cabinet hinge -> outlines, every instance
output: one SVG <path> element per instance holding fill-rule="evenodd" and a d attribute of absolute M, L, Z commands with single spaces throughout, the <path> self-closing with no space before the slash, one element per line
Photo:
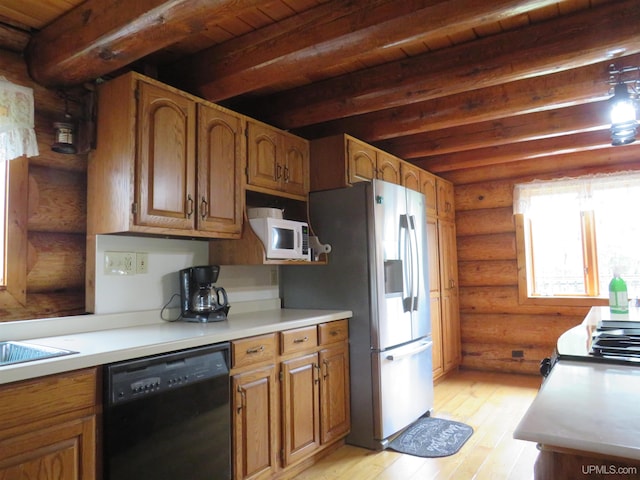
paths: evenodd
<path fill-rule="evenodd" d="M 138 203 L 133 202 L 131 208 L 132 214 L 137 214 L 137 209 L 138 211 L 137 204 Z"/>
<path fill-rule="evenodd" d="M 280 382 L 283 382 L 284 380 L 284 372 L 281 370 L 279 373 L 279 378 Z"/>
<path fill-rule="evenodd" d="M 281 449 L 280 452 L 280 464 L 283 465 L 284 465 L 285 459 L 285 453 L 284 449 Z"/>
<path fill-rule="evenodd" d="M 140 94 L 139 89 L 140 88 L 135 88 L 134 93 L 134 97 L 137 102 L 139 99 Z"/>

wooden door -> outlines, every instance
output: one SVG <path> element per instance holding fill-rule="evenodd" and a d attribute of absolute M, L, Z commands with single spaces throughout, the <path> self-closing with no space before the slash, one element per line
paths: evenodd
<path fill-rule="evenodd" d="M 441 311 L 442 321 L 444 370 L 447 371 L 457 366 L 461 360 L 461 347 L 460 330 L 457 261 L 455 223 L 451 221 L 445 221 L 439 220 L 439 226 L 441 269 L 441 298 L 442 306 Z"/>
<path fill-rule="evenodd" d="M 135 214 L 135 223 L 139 225 L 189 230 L 194 229 L 196 192 L 195 187 L 195 104 L 192 99 L 170 90 L 140 81 L 139 86 L 139 105 L 137 123 L 138 146 L 136 168 L 136 190 L 137 208 Z"/>
<path fill-rule="evenodd" d="M 242 229 L 243 199 L 240 174 L 244 150 L 243 121 L 241 117 L 213 106 L 199 104 L 198 109 L 197 192 L 197 229 L 210 232 L 223 237 L 239 237 Z"/>
<path fill-rule="evenodd" d="M 452 219 L 455 217 L 454 200 L 454 188 L 452 183 L 437 177 L 437 199 L 438 217 Z"/>
<path fill-rule="evenodd" d="M 438 212 L 437 195 L 436 176 L 421 169 L 420 173 L 421 191 L 425 196 L 426 202 L 426 212 L 428 216 L 436 216 Z"/>
<path fill-rule="evenodd" d="M 253 186 L 262 187 L 274 190 L 280 190 L 284 173 L 283 166 L 278 162 L 279 142 L 279 135 L 277 131 L 265 125 L 249 121 L 247 124 L 247 135 L 248 139 L 247 146 L 248 150 L 247 155 L 247 184 Z"/>
<path fill-rule="evenodd" d="M 444 345 L 442 329 L 442 318 L 441 311 L 442 307 L 440 294 L 438 293 L 430 297 L 430 308 L 431 326 L 433 346 L 432 351 L 432 365 L 433 377 L 435 379 L 444 373 L 443 347 Z"/>
<path fill-rule="evenodd" d="M 432 216 L 427 216 L 426 222 L 427 244 L 429 275 L 430 309 L 433 346 L 432 354 L 433 360 L 433 368 L 434 378 L 443 373 L 443 361 L 442 356 L 443 344 L 441 322 L 441 308 L 440 291 L 441 287 L 440 264 L 441 261 L 440 256 L 438 226 L 438 222 L 436 218 Z"/>
<path fill-rule="evenodd" d="M 309 143 L 304 139 L 282 134 L 282 149 L 284 158 L 283 163 L 283 189 L 290 194 L 306 197 L 309 191 Z"/>
<path fill-rule="evenodd" d="M 373 147 L 353 139 L 349 138 L 347 142 L 348 168 L 348 180 L 351 184 L 363 181 L 370 181 L 377 177 L 376 170 L 377 161 L 376 158 L 376 149 Z"/>
<path fill-rule="evenodd" d="M 377 178 L 388 182 L 400 185 L 402 181 L 400 173 L 400 160 L 394 156 L 378 150 L 377 155 Z"/>
<path fill-rule="evenodd" d="M 234 476 L 235 480 L 246 479 L 258 479 L 269 478 L 277 471 L 277 453 L 278 449 L 277 432 L 277 398 L 275 366 L 271 365 L 246 373 L 235 375 L 232 380 L 233 398 L 232 406 L 233 410 L 233 432 Z"/>
<path fill-rule="evenodd" d="M 420 180 L 421 169 L 418 167 L 407 162 L 402 161 L 400 164 L 400 170 L 402 182 L 402 185 L 410 189 L 420 192 L 422 192 L 421 185 L 421 178 Z"/>
<path fill-rule="evenodd" d="M 326 444 L 347 434 L 350 429 L 350 410 L 349 355 L 348 345 L 345 341 L 321 350 L 319 354 L 321 380 L 320 385 L 320 419 L 321 443 Z"/>
<path fill-rule="evenodd" d="M 320 445 L 319 424 L 319 399 L 318 354 L 314 353 L 282 362 L 282 408 L 283 430 L 283 466 L 287 466 L 307 456 L 317 449 Z"/>

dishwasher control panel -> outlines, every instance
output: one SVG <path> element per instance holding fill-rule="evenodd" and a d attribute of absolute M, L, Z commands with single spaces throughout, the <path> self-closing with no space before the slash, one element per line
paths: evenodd
<path fill-rule="evenodd" d="M 216 377 L 229 375 L 228 343 L 204 347 L 143 358 L 107 365 L 105 371 L 106 392 L 109 392 L 107 402 L 111 405 L 123 403 L 178 388 L 185 385 Z"/>

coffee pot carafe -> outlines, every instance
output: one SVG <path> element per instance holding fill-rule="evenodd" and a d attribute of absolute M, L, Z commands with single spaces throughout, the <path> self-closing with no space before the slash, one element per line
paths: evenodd
<path fill-rule="evenodd" d="M 219 274 L 220 267 L 215 265 L 190 267 L 179 271 L 182 310 L 181 315 L 184 320 L 189 321 L 208 322 L 226 320 L 229 307 L 227 294 L 224 288 L 214 286 Z"/>

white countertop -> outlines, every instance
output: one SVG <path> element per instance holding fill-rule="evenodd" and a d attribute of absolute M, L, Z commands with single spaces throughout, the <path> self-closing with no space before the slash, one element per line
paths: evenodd
<path fill-rule="evenodd" d="M 531 441 L 550 447 L 560 447 L 609 456 L 640 460 L 640 409 L 637 402 L 640 397 L 640 368 L 612 364 L 562 360 L 557 362 L 542 386 L 537 396 L 514 432 L 514 438 Z"/>
<path fill-rule="evenodd" d="M 640 397 L 640 369 L 638 365 L 609 362 L 602 358 L 590 360 L 586 343 L 600 320 L 620 319 L 637 321 L 640 317 L 640 309 L 634 306 L 626 316 L 611 316 L 608 307 L 593 307 L 581 325 L 572 329 L 572 334 L 561 337 L 564 350 L 555 364 L 530 407 L 514 432 L 514 438 L 535 442 L 548 447 L 559 447 L 596 454 L 640 460 L 640 409 L 637 402 Z M 572 336 L 577 343 L 573 347 L 569 341 Z M 576 358 L 566 358 L 574 353 Z"/>
<path fill-rule="evenodd" d="M 166 322 L 161 319 L 158 312 L 136 312 L 129 314 L 71 317 L 66 318 L 26 321 L 24 325 L 14 321 L 11 325 L 0 326 L 0 339 L 5 340 L 24 340 L 30 343 L 71 350 L 79 353 L 60 357 L 15 364 L 0 367 L 0 384 L 135 358 L 257 335 L 352 317 L 352 311 L 335 310 L 270 309 L 261 311 L 233 314 L 225 321 L 208 323 Z M 33 333 L 37 331 L 55 332 L 57 328 L 67 331 L 58 335 L 34 337 Z M 73 327 L 86 318 L 87 331 L 79 331 Z M 92 329 L 92 325 L 101 325 L 101 329 Z"/>

